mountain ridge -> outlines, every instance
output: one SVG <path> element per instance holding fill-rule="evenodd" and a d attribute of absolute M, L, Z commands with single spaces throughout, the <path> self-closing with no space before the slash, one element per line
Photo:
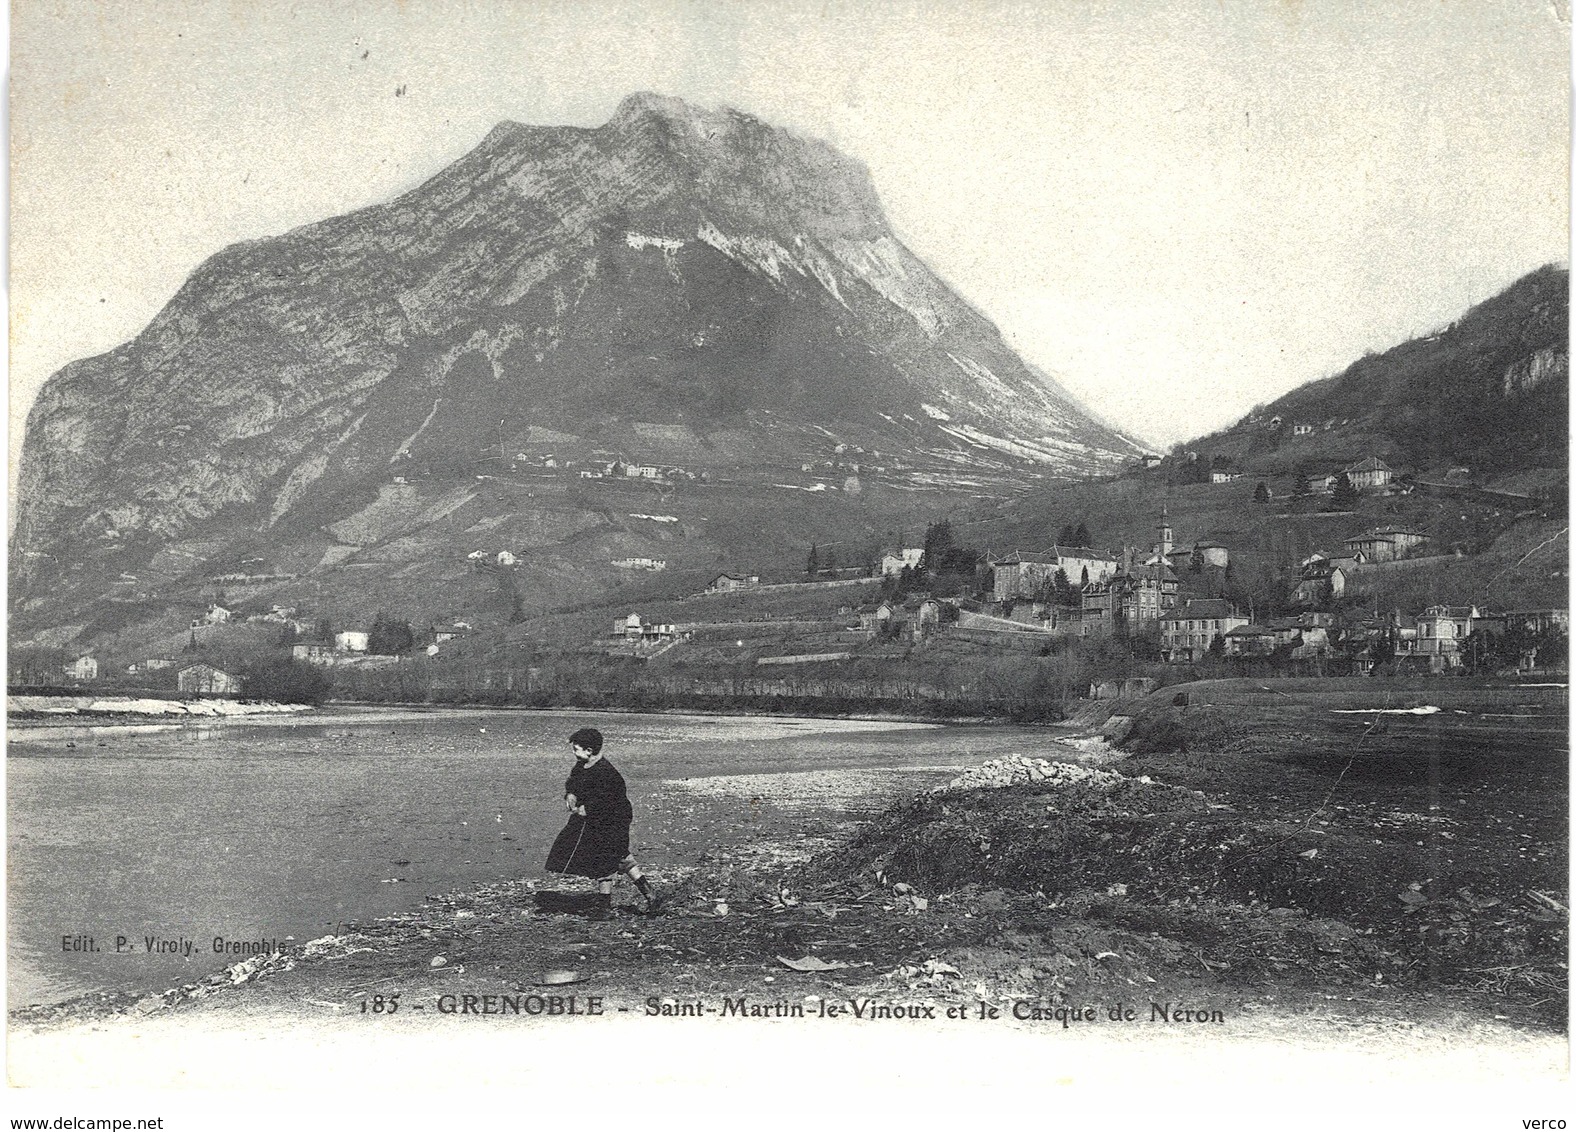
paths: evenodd
<path fill-rule="evenodd" d="M 238 545 L 270 532 L 311 543 L 397 480 L 422 487 L 467 480 L 530 450 L 537 434 L 569 437 L 566 459 L 584 465 L 602 456 L 710 467 L 715 479 L 781 481 L 846 450 L 829 482 L 781 484 L 806 490 L 1009 491 L 1031 477 L 1112 471 L 1141 446 L 1091 416 L 1055 381 L 1016 357 L 987 318 L 954 294 L 891 233 L 863 164 L 737 111 L 705 111 L 659 95 L 627 97 L 605 125 L 589 128 L 498 123 L 469 153 L 393 200 L 222 249 L 198 267 L 139 335 L 114 350 L 67 365 L 47 383 L 29 415 L 12 557 L 13 611 L 97 600 L 117 577 L 168 576 L 152 566 L 169 543 Z M 807 518 L 796 537 L 808 542 L 815 523 Z"/>
<path fill-rule="evenodd" d="M 1226 451 L 1237 460 L 1301 454 L 1310 460 L 1343 458 L 1359 449 L 1413 467 L 1469 466 L 1488 475 L 1513 473 L 1533 467 L 1562 468 L 1568 459 L 1569 267 L 1551 263 L 1530 271 L 1440 329 L 1364 355 L 1334 375 L 1309 381 L 1256 408 L 1233 424 L 1183 444 L 1184 449 Z M 1310 429 L 1299 441 L 1298 425 Z"/>

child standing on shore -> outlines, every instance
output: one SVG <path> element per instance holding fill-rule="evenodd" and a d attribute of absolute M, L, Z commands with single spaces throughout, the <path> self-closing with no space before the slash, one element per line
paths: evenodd
<path fill-rule="evenodd" d="M 641 893 L 647 914 L 656 911 L 658 900 L 630 851 L 629 834 L 633 813 L 623 777 L 601 753 L 604 737 L 594 728 L 580 728 L 569 737 L 575 762 L 565 783 L 565 805 L 571 817 L 551 848 L 545 865 L 548 872 L 573 874 L 598 879 L 598 897 L 592 913 L 601 917 L 611 914 L 613 885 L 619 872 L 627 874 Z"/>

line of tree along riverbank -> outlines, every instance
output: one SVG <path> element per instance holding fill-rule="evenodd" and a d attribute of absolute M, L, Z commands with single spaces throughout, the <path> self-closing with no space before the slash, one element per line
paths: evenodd
<path fill-rule="evenodd" d="M 650 669 L 638 660 L 561 656 L 545 663 L 512 667 L 415 661 L 376 669 L 349 668 L 333 671 L 335 698 L 360 701 L 602 709 L 772 712 L 815 715 L 898 715 L 921 718 L 985 717 L 1022 722 L 1060 722 L 1087 692 L 1091 677 L 1085 666 L 1059 656 L 961 660 L 950 658 L 883 664 L 833 661 L 799 666 L 790 673 L 758 675 L 750 671 Z"/>

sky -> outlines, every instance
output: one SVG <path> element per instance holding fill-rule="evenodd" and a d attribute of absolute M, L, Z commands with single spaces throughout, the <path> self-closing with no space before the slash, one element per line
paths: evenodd
<path fill-rule="evenodd" d="M 1010 344 L 1108 420 L 1160 447 L 1213 430 L 1297 385 L 1338 371 L 1360 356 L 1437 328 L 1544 262 L 1569 262 L 1569 0 L 1180 3 L 786 0 L 333 3 L 28 0 L 13 7 L 11 33 L 10 397 L 13 486 L 21 423 L 43 381 L 66 362 L 107 350 L 140 332 L 197 265 L 218 249 L 394 197 L 470 150 L 497 121 L 596 126 L 633 90 L 656 90 L 708 107 L 731 106 L 835 145 L 866 163 L 895 232 L 1000 329 Z"/>

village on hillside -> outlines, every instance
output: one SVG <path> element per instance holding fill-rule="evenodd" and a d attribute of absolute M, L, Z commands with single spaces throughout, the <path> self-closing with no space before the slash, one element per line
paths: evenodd
<path fill-rule="evenodd" d="M 1417 610 L 1367 610 L 1338 600 L 1359 590 L 1364 571 L 1415 561 L 1408 553 L 1426 545 L 1426 536 L 1399 526 L 1352 536 L 1338 553 L 1315 553 L 1302 562 L 1289 613 L 1259 615 L 1227 598 L 1231 548 L 1206 539 L 1180 543 L 1162 510 L 1157 541 L 1142 554 L 1129 547 L 1117 553 L 1064 545 L 994 557 L 963 551 L 961 557 L 974 564 L 975 588 L 944 597 L 930 594 L 926 582 L 943 571 L 935 547 L 894 548 L 883 555 L 875 580 L 882 582 L 880 599 L 837 610 L 848 618 L 841 630 L 855 640 L 924 642 L 945 634 L 1014 646 L 1027 639 L 1059 643 L 1110 637 L 1139 644 L 1139 657 L 1181 666 L 1220 660 L 1236 674 L 1363 675 L 1378 671 L 1394 675 L 1519 674 L 1563 671 L 1569 615 L 1565 608 L 1493 610 L 1471 605 L 1436 604 Z M 740 628 L 740 621 L 652 622 L 633 612 L 613 623 L 605 649 L 652 660 L 709 631 Z M 816 590 L 860 585 L 865 579 L 812 580 L 763 586 L 759 575 L 722 573 L 698 596 Z M 814 664 L 853 657 L 851 650 L 756 658 L 759 665 Z M 950 544 L 941 553 L 961 556 Z"/>
<path fill-rule="evenodd" d="M 535 637 L 530 623 L 500 638 L 461 620 L 417 626 L 390 614 L 345 627 L 291 605 L 250 608 L 226 598 L 222 578 L 181 639 L 107 668 L 96 655 L 22 657 L 11 678 L 17 685 L 161 689 L 192 695 L 274 698 L 464 699 L 607 700 L 619 666 L 636 665 L 627 688 L 656 688 L 668 696 L 816 698 L 987 704 L 1008 684 L 1016 701 L 1047 694 L 1041 659 L 1059 658 L 1053 698 L 1106 698 L 1198 676 L 1536 676 L 1565 672 L 1570 613 L 1563 607 L 1496 608 L 1446 601 L 1387 606 L 1370 594 L 1464 558 L 1462 546 L 1444 547 L 1410 521 L 1378 522 L 1300 556 L 1269 588 L 1242 584 L 1232 570 L 1243 549 L 1175 526 L 1162 493 L 1154 511 L 1153 542 L 1101 548 L 1085 522 L 1068 525 L 1027 546 L 1004 550 L 963 546 L 951 519 L 930 522 L 922 545 L 889 547 L 867 564 L 838 566 L 835 547 L 812 545 L 802 569 L 764 562 L 717 574 L 687 596 L 658 597 L 606 620 L 589 611 Z M 1371 455 L 1342 467 L 1295 477 L 1284 500 L 1259 481 L 1250 506 L 1314 508 L 1309 516 L 1358 522 L 1358 505 L 1432 492 L 1475 492 L 1460 473 L 1431 477 L 1401 474 Z M 1183 450 L 1166 459 L 1174 478 L 1202 483 L 1198 464 L 1211 468 L 1204 492 L 1239 480 L 1241 473 Z M 464 556 L 472 573 L 507 577 L 518 563 L 514 551 L 475 548 Z M 1142 501 L 1162 459 L 1145 457 L 1132 469 Z M 970 656 L 992 673 L 998 691 L 981 699 L 986 679 L 967 680 Z M 642 557 L 614 564 L 636 571 L 661 572 L 664 560 Z M 1494 500 L 1512 508 L 1533 502 L 1526 496 Z M 629 466 L 597 471 L 625 477 Z"/>

